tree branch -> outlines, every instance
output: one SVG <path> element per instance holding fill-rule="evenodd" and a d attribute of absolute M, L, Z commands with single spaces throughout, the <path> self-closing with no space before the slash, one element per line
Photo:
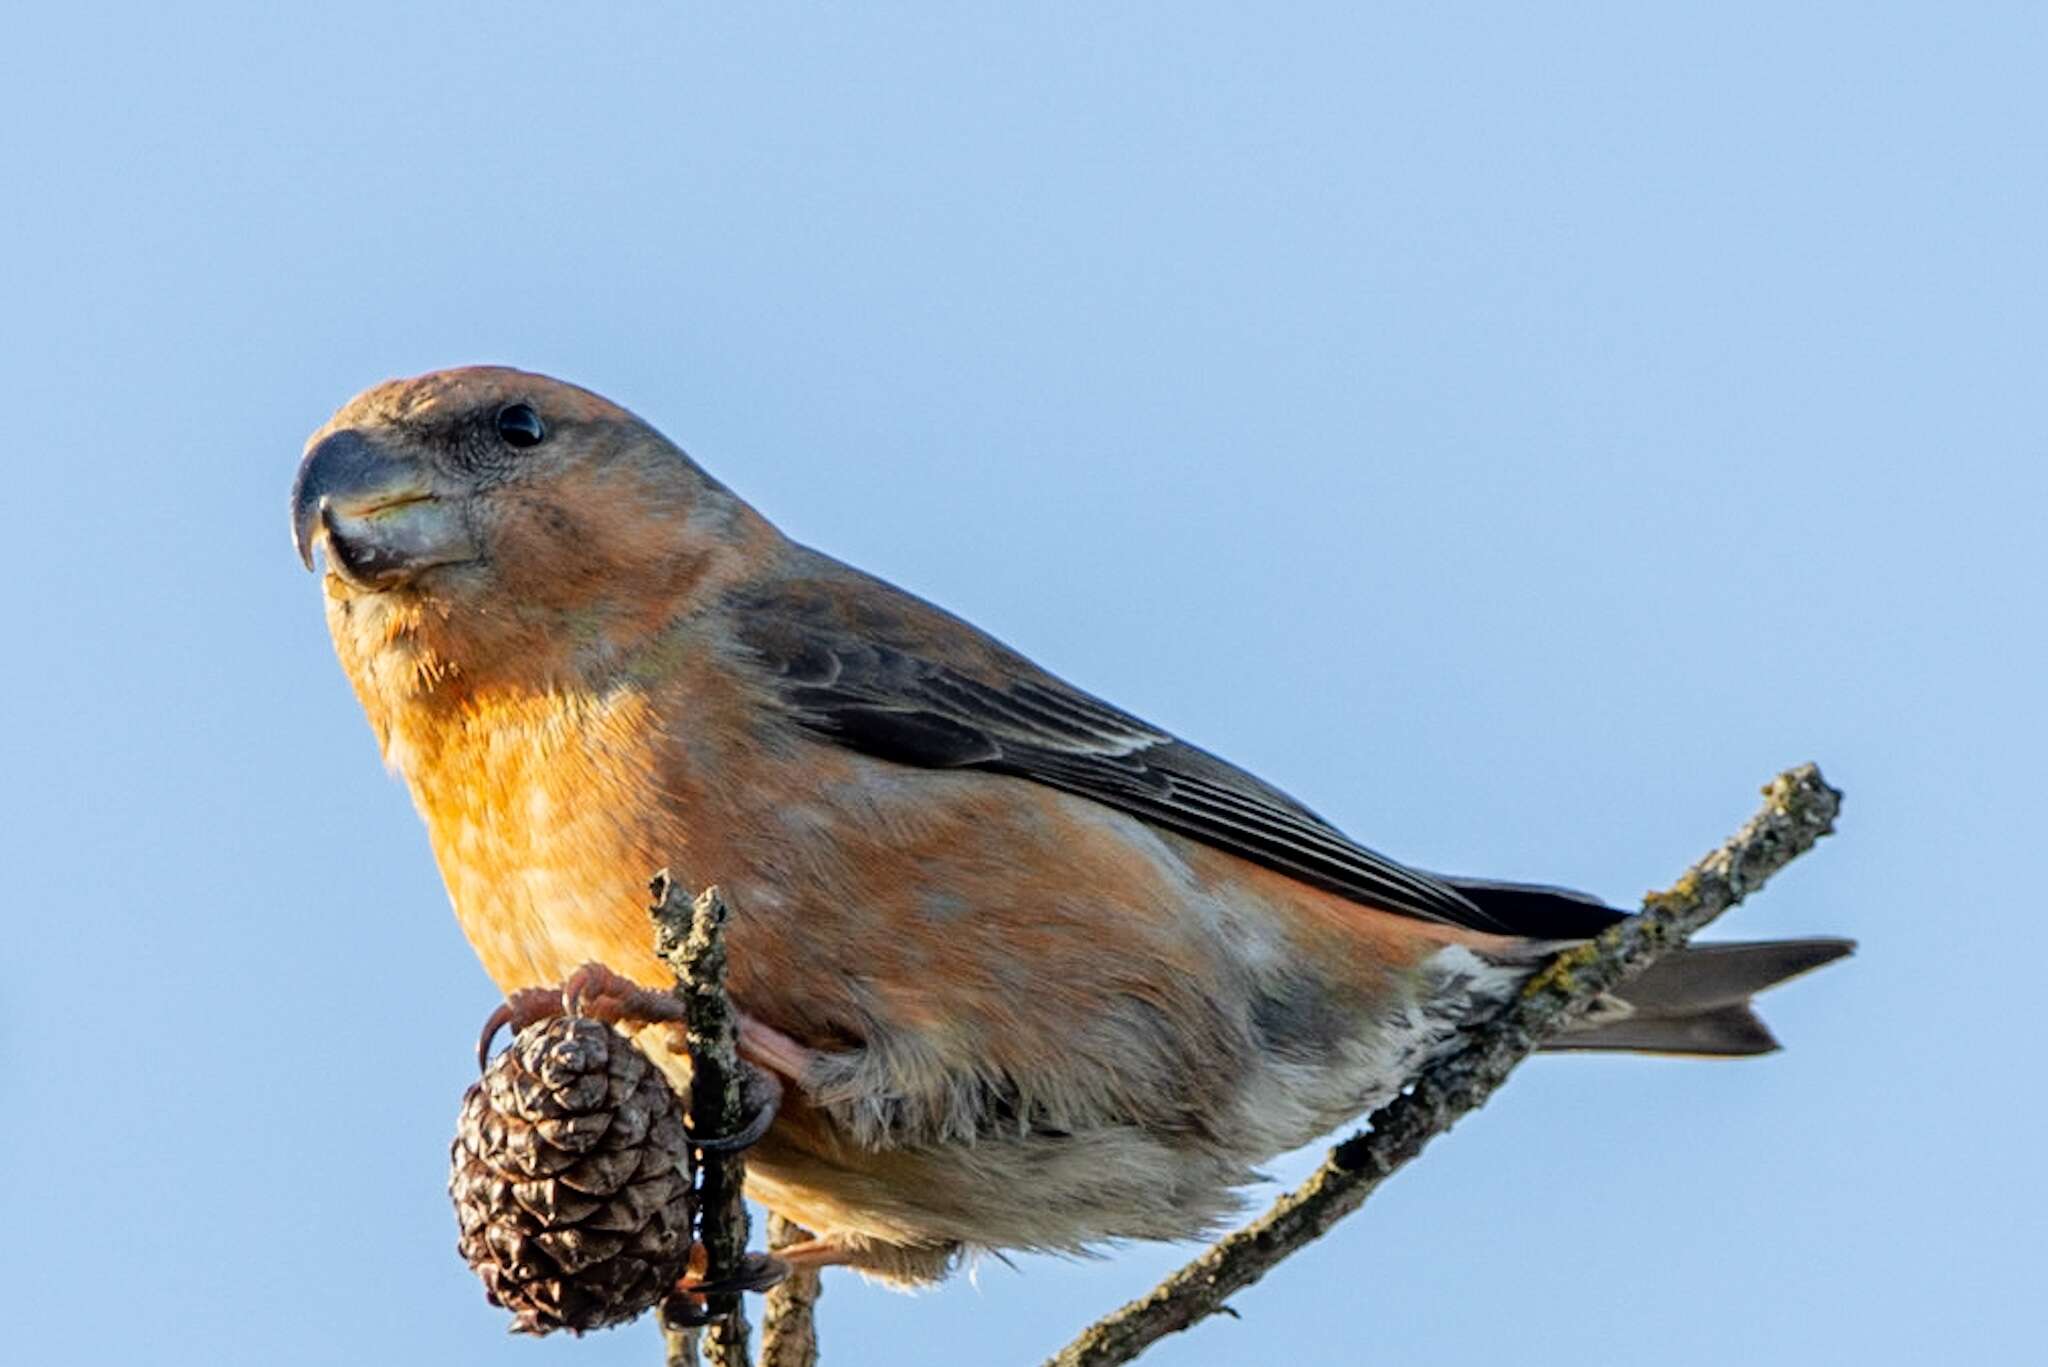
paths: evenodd
<path fill-rule="evenodd" d="M 794 1270 L 788 1278 L 767 1292 L 762 1317 L 760 1367 L 816 1367 L 819 1350 L 813 1309 L 822 1292 L 817 1268 Z M 771 1250 L 810 1239 L 811 1232 L 782 1216 L 770 1213 L 767 1224 L 769 1246 Z"/>
<path fill-rule="evenodd" d="M 657 1322 L 664 1341 L 664 1367 L 701 1367 L 697 1349 L 700 1330 L 695 1326 L 672 1323 L 657 1310 Z"/>
<path fill-rule="evenodd" d="M 1642 911 L 1551 961 L 1493 1020 L 1473 1033 L 1463 1048 L 1424 1071 L 1411 1088 L 1372 1114 L 1366 1129 L 1339 1143 L 1307 1182 L 1281 1198 L 1254 1223 L 1223 1239 L 1140 1298 L 1093 1324 L 1048 1362 L 1045 1367 L 1104 1367 L 1129 1361 L 1159 1339 L 1223 1310 L 1226 1301 L 1359 1207 L 1383 1181 L 1500 1086 L 1512 1069 L 1590 1008 L 1599 997 L 1680 945 L 1832 830 L 1842 799 L 1811 763 L 1780 775 L 1762 790 L 1767 801 L 1760 812 L 1665 891 L 1646 896 Z"/>
<path fill-rule="evenodd" d="M 678 978 L 675 994 L 685 1007 L 688 1049 L 693 1069 L 688 1126 L 695 1135 L 738 1134 L 748 1118 L 735 1019 L 725 991 L 726 954 L 722 936 L 728 909 L 717 887 L 707 889 L 684 908 L 666 871 L 653 878 L 651 914 L 657 925 L 656 949 Z M 723 1278 L 737 1273 L 748 1248 L 748 1218 L 743 1198 L 744 1158 L 740 1152 L 699 1150 L 697 1217 L 707 1256 L 705 1278 Z M 694 1334 L 663 1323 L 671 1363 L 688 1362 L 699 1345 L 711 1367 L 750 1367 L 747 1320 L 737 1293 L 706 1298 L 712 1321 Z"/>

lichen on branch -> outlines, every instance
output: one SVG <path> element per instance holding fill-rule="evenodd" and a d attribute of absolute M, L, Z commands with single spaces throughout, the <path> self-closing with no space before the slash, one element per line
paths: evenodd
<path fill-rule="evenodd" d="M 688 1111 L 689 1129 L 695 1135 L 733 1135 L 743 1130 L 747 1117 L 744 1075 L 738 1054 L 736 1018 L 725 991 L 727 957 L 722 934 L 729 911 L 719 890 L 714 887 L 685 902 L 664 870 L 650 884 L 657 951 L 677 976 L 676 996 L 683 1004 L 692 1082 Z M 739 1269 L 749 1246 L 748 1218 L 743 1196 L 744 1156 L 737 1150 L 701 1150 L 697 1206 L 708 1280 L 728 1277 Z M 713 1367 L 750 1367 L 749 1328 L 738 1294 L 707 1297 L 710 1322 L 699 1331 L 665 1328 L 671 1362 L 686 1361 L 688 1352 L 700 1350 Z"/>
<path fill-rule="evenodd" d="M 1257 1220 L 1214 1245 L 1148 1292 L 1090 1326 L 1048 1362 L 1045 1367 L 1108 1367 L 1131 1360 L 1159 1339 L 1226 1309 L 1226 1302 L 1361 1205 L 1380 1184 L 1464 1115 L 1482 1104 L 1518 1064 L 1590 1009 L 1601 996 L 1678 947 L 1832 830 L 1843 797 L 1809 764 L 1787 771 L 1765 786 L 1763 809 L 1667 889 L 1646 896 L 1641 913 L 1619 922 L 1594 939 L 1557 956 L 1459 1050 L 1426 1069 L 1405 1092 L 1372 1114 L 1365 1129 L 1338 1144 L 1306 1183 L 1284 1195 Z"/>

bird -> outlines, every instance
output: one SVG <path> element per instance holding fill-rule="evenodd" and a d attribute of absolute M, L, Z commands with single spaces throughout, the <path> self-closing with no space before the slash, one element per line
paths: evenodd
<path fill-rule="evenodd" d="M 476 365 L 383 382 L 349 400 L 307 440 L 291 493 L 291 535 L 307 570 L 322 556 L 325 622 L 386 763 L 410 789 L 458 920 L 489 977 L 515 1006 L 559 991 L 644 1005 L 667 974 L 653 947 L 642 893 L 650 870 L 729 896 L 729 984 L 743 1057 L 781 1086 L 782 1104 L 747 1157 L 748 1193 L 816 1235 L 784 1253 L 795 1266 L 847 1266 L 899 1288 L 940 1281 L 969 1257 L 1009 1250 L 1069 1253 L 1210 1234 L 1239 1210 L 1261 1164 L 1385 1103 L 1556 954 L 1624 917 L 1595 897 L 1554 887 L 1428 873 L 1368 849 L 1275 786 L 1069 683 L 936 605 L 792 540 L 647 422 L 590 390 L 515 368 Z M 1777 1047 L 1749 1003 L 1752 993 L 1849 953 L 1846 939 L 1696 945 L 1659 961 L 1556 1042 L 1562 1048 L 1741 1057 Z M 637 1038 L 680 1080 L 689 1075 L 673 1026 L 640 1014 Z"/>

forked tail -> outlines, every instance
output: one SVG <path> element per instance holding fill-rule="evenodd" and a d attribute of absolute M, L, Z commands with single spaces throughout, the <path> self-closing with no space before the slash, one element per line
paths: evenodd
<path fill-rule="evenodd" d="M 1772 1052 L 1779 1044 L 1753 1009 L 1751 998 L 1758 992 L 1852 953 L 1855 942 L 1843 939 L 1810 939 L 1699 944 L 1672 953 L 1621 986 L 1602 1008 L 1544 1047 L 1546 1051 L 1604 1050 L 1699 1056 L 1743 1056 Z"/>

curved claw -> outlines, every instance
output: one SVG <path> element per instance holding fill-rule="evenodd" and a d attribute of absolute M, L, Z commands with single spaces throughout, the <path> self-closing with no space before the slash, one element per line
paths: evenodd
<path fill-rule="evenodd" d="M 784 1086 L 777 1076 L 742 1059 L 748 1102 L 752 1103 L 752 1114 L 743 1128 L 734 1134 L 691 1138 L 691 1143 L 700 1150 L 712 1152 L 731 1152 L 752 1147 L 766 1134 L 779 1113 L 784 1095 Z"/>
<path fill-rule="evenodd" d="M 660 1306 L 659 1315 L 664 1328 L 674 1330 L 692 1329 L 706 1327 L 719 1317 L 710 1314 L 708 1304 L 701 1298 L 688 1291 L 678 1289 L 667 1296 Z"/>
<path fill-rule="evenodd" d="M 513 993 L 492 1012 L 485 1023 L 477 1045 L 477 1059 L 480 1072 L 487 1067 L 491 1045 L 499 1030 L 509 1025 L 515 1033 L 529 1025 L 564 1013 L 564 1004 L 561 992 L 543 988 L 526 988 Z"/>
<path fill-rule="evenodd" d="M 659 1316 L 664 1327 L 675 1329 L 703 1327 L 723 1316 L 712 1312 L 707 1298 L 768 1290 L 790 1277 L 794 1269 L 790 1262 L 774 1253 L 747 1252 L 733 1271 L 717 1278 L 708 1278 L 694 1271 L 680 1280 L 660 1304 Z M 704 1246 L 700 1243 L 692 1248 L 690 1266 L 701 1269 L 705 1260 Z"/>
<path fill-rule="evenodd" d="M 679 1294 L 687 1296 L 713 1296 L 766 1291 L 786 1280 L 794 1270 L 789 1262 L 775 1253 L 749 1252 L 742 1256 L 737 1267 L 731 1272 L 717 1278 L 686 1277 L 676 1288 Z"/>
<path fill-rule="evenodd" d="M 492 1044 L 497 1033 L 512 1021 L 514 1012 L 509 1002 L 504 1002 L 494 1009 L 484 1023 L 476 1048 L 476 1059 L 480 1074 L 487 1069 Z"/>

